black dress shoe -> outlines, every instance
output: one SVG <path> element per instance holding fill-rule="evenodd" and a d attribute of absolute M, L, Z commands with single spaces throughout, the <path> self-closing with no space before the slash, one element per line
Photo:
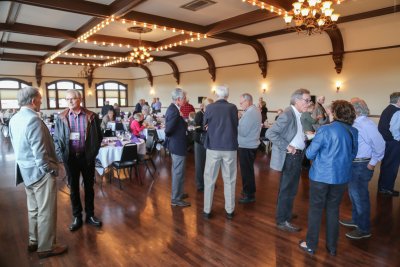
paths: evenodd
<path fill-rule="evenodd" d="M 245 196 L 246 197 L 241 197 L 238 202 L 241 204 L 245 204 L 255 202 L 255 197 Z"/>
<path fill-rule="evenodd" d="M 181 197 L 181 200 L 185 199 L 189 197 L 188 193 L 183 193 Z"/>
<path fill-rule="evenodd" d="M 92 225 L 96 227 L 100 227 L 102 226 L 102 222 L 100 220 L 93 216 L 88 217 L 86 219 L 86 223 Z"/>
<path fill-rule="evenodd" d="M 315 251 L 309 248 L 308 247 L 305 241 L 304 240 L 300 240 L 298 244 L 299 248 L 311 255 L 314 255 L 315 253 Z M 302 246 L 303 242 L 305 245 L 306 246 Z"/>
<path fill-rule="evenodd" d="M 327 246 L 326 248 L 328 253 L 332 256 L 336 256 L 336 249 L 329 249 Z"/>
<path fill-rule="evenodd" d="M 294 225 L 287 221 L 286 221 L 282 223 L 278 223 L 277 226 L 277 228 L 283 231 L 290 232 L 298 232 L 302 229 L 301 228 Z"/>
<path fill-rule="evenodd" d="M 49 251 L 37 252 L 39 258 L 42 259 L 54 256 L 60 255 L 68 251 L 68 247 L 65 245 L 57 245 L 50 250 Z"/>
<path fill-rule="evenodd" d="M 234 216 L 234 212 L 228 213 L 227 211 L 226 213 L 226 217 L 228 220 L 232 220 Z"/>
<path fill-rule="evenodd" d="M 74 217 L 73 221 L 69 228 L 71 232 L 72 231 L 75 231 L 79 229 L 82 225 L 83 224 L 82 219 L 81 217 Z"/>
<path fill-rule="evenodd" d="M 28 248 L 28 252 L 36 252 L 38 248 L 38 244 L 36 243 L 29 243 Z"/>
<path fill-rule="evenodd" d="M 399 195 L 399 191 L 384 189 L 380 189 L 379 188 L 378 193 L 386 196 L 394 197 L 398 197 Z"/>
<path fill-rule="evenodd" d="M 206 219 L 210 219 L 212 216 L 211 212 L 209 213 L 203 212 L 203 218 Z"/>
<path fill-rule="evenodd" d="M 188 202 L 181 200 L 177 201 L 171 202 L 171 206 L 186 207 L 190 206 L 192 205 Z"/>

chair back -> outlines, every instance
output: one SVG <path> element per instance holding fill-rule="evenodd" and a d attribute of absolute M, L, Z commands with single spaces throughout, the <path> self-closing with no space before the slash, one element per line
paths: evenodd
<path fill-rule="evenodd" d="M 113 131 L 110 129 L 106 129 L 104 132 L 103 137 L 112 137 L 113 135 Z"/>
<path fill-rule="evenodd" d="M 155 139 L 153 135 L 148 135 L 146 141 L 146 150 L 148 154 L 151 154 L 153 151 L 156 145 L 156 143 Z"/>
<path fill-rule="evenodd" d="M 132 143 L 127 143 L 129 144 L 124 145 L 122 153 L 120 162 L 129 162 L 134 161 L 138 159 L 137 149 L 137 145 Z"/>
<path fill-rule="evenodd" d="M 154 141 L 157 142 L 155 141 L 159 140 L 158 136 L 157 131 L 156 129 L 147 129 L 147 136 L 153 136 Z"/>
<path fill-rule="evenodd" d="M 119 122 L 117 122 L 115 126 L 115 131 L 124 131 L 125 130 L 124 127 L 123 123 Z"/>

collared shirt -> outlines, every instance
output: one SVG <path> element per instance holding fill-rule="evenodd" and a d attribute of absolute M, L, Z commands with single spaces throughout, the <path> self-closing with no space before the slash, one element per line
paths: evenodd
<path fill-rule="evenodd" d="M 189 113 L 191 112 L 195 112 L 195 110 L 193 106 L 189 103 L 186 103 L 180 107 L 180 112 L 182 113 L 182 117 L 186 119 L 187 118 L 189 117 Z"/>
<path fill-rule="evenodd" d="M 86 118 L 86 114 L 82 108 L 79 113 L 75 114 L 71 109 L 69 112 L 69 117 L 68 115 L 70 131 L 72 133 L 79 133 L 80 137 L 80 140 L 70 140 L 70 150 L 73 152 L 77 153 L 84 152 L 85 148 L 85 138 L 87 122 Z"/>
<path fill-rule="evenodd" d="M 359 116 L 354 121 L 353 125 L 358 131 L 358 150 L 356 158 L 371 158 L 369 164 L 374 166 L 383 158 L 385 150 L 385 142 L 382 136 L 379 132 L 377 127 L 373 121 L 365 116 Z"/>
<path fill-rule="evenodd" d="M 295 113 L 297 126 L 297 132 L 295 136 L 289 145 L 294 147 L 297 149 L 303 150 L 305 147 L 305 137 L 303 132 L 303 128 L 301 122 L 301 114 L 292 104 L 291 107 Z"/>
<path fill-rule="evenodd" d="M 392 134 L 394 139 L 398 141 L 400 141 L 400 111 L 396 111 L 398 112 L 394 113 L 391 119 L 390 123 L 390 127 L 389 129 Z M 396 105 L 395 105 L 396 107 L 398 106 Z"/>
<path fill-rule="evenodd" d="M 152 106 L 153 110 L 161 110 L 161 103 L 162 102 L 158 101 L 154 103 L 153 104 Z"/>

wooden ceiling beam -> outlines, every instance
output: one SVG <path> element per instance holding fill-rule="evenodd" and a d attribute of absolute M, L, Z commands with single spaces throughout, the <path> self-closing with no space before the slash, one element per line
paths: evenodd
<path fill-rule="evenodd" d="M 122 18 L 126 19 L 136 21 L 146 22 L 151 24 L 155 24 L 159 26 L 167 26 L 167 27 L 179 29 L 183 29 L 187 31 L 191 31 L 204 34 L 207 33 L 207 27 L 195 24 L 177 20 L 159 16 L 140 12 L 135 11 L 131 11 Z"/>
<path fill-rule="evenodd" d="M 55 46 L 43 45 L 30 43 L 12 42 L 8 42 L 4 43 L 0 43 L 0 48 L 4 48 L 15 49 L 32 51 L 49 52 L 55 52 L 57 51 L 57 47 Z"/>
<path fill-rule="evenodd" d="M 280 16 L 278 14 L 269 12 L 269 11 L 259 9 L 254 11 L 250 12 L 218 22 L 207 26 L 208 30 L 207 35 L 212 36 L 216 34 L 224 32 L 242 27 L 261 22 L 273 19 Z"/>
<path fill-rule="evenodd" d="M 139 46 L 139 40 L 128 38 L 119 37 L 104 35 L 96 34 L 87 39 L 89 43 L 95 41 L 99 43 L 105 42 L 106 43 L 113 43 L 116 45 L 121 44 L 125 45 L 128 44 L 132 46 Z M 146 46 L 157 47 L 158 44 L 156 42 L 144 41 L 142 39 L 141 44 Z"/>
<path fill-rule="evenodd" d="M 69 12 L 84 15 L 93 16 L 97 17 L 104 18 L 108 17 L 110 13 L 110 9 L 109 6 L 92 2 L 85 1 L 79 0 L 14 0 L 12 1 L 28 5 L 46 8 Z"/>
<path fill-rule="evenodd" d="M 268 6 L 271 5 L 275 7 L 275 9 L 279 9 L 279 8 L 287 11 L 291 10 L 293 8 L 292 3 L 297 1 L 289 0 L 259 0 L 262 2 L 266 3 Z"/>
<path fill-rule="evenodd" d="M 43 59 L 43 57 L 42 56 L 30 55 L 19 54 L 7 53 L 2 53 L 4 54 L 0 54 L 0 59 L 2 60 L 13 61 L 32 62 L 36 63 L 42 61 Z"/>

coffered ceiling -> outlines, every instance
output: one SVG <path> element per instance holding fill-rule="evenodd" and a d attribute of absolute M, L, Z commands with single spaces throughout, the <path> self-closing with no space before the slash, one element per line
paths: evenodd
<path fill-rule="evenodd" d="M 37 73 L 45 63 L 45 60 L 58 51 L 63 52 L 52 61 L 58 63 L 93 65 L 97 68 L 103 68 L 102 64 L 111 60 L 128 56 L 133 47 L 138 46 L 140 37 L 143 44 L 153 47 L 151 55 L 155 58 L 151 65 L 168 63 L 175 78 L 179 82 L 179 69 L 176 63 L 185 59 L 185 55 L 196 55 L 204 60 L 212 78 L 215 79 L 215 62 L 211 52 L 230 47 L 238 47 L 238 51 L 243 51 L 244 46 L 249 48 L 255 54 L 248 56 L 258 62 L 263 77 L 267 74 L 268 50 L 268 38 L 281 35 L 288 35 L 287 42 L 291 42 L 298 35 L 289 32 L 281 16 L 258 8 L 240 0 L 214 0 L 215 3 L 197 11 L 186 10 L 180 7 L 192 1 L 188 0 L 93 0 L 89 1 L 75 0 L 17 0 L 17 1 L 0 1 L 0 61 L 16 61 L 37 63 Z M 399 0 L 345 0 L 342 4 L 333 6 L 340 15 L 337 31 L 326 32 L 331 44 L 331 51 L 337 72 L 340 72 L 344 49 L 344 43 L 341 31 L 341 23 L 349 22 L 372 18 L 398 12 L 400 8 Z M 77 41 L 80 36 L 113 15 L 116 20 L 87 38 L 87 43 Z M 148 33 L 141 34 L 129 32 L 128 28 L 134 26 L 134 22 L 146 22 L 154 29 Z M 139 67 L 145 70 L 148 76 L 152 76 L 149 67 L 127 62 L 112 65 L 118 68 Z M 267 2 L 288 9 L 294 1 L 286 0 L 263 0 Z M 163 51 L 155 51 L 157 47 L 162 47 Z M 121 23 L 124 18 L 126 23 Z M 164 26 L 169 28 L 164 31 Z M 197 34 L 201 37 L 198 41 Z M 183 29 L 185 34 L 180 33 Z"/>

